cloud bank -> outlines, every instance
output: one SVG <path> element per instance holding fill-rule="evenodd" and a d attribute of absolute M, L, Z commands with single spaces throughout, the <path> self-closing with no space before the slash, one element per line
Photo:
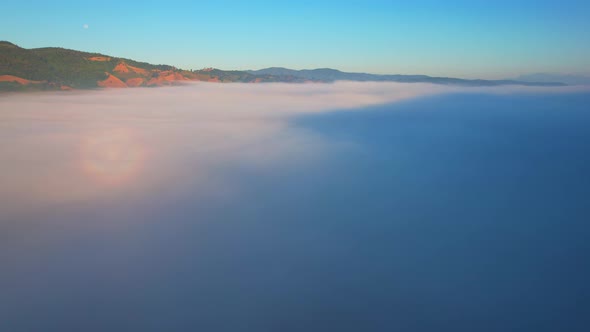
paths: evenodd
<path fill-rule="evenodd" d="M 309 162 L 321 157 L 323 149 L 342 148 L 342 142 L 329 142 L 319 134 L 291 125 L 289 120 L 296 115 L 350 109 L 399 101 L 442 93 L 469 92 L 479 93 L 548 92 L 547 88 L 514 87 L 468 88 L 422 84 L 340 82 L 333 84 L 294 85 L 290 84 L 217 84 L 197 83 L 173 88 L 114 90 L 81 92 L 24 94 L 0 96 L 0 133 L 2 140 L 0 147 L 0 210 L 4 215 L 49 209 L 56 204 L 72 204 L 109 197 L 134 197 L 165 192 L 182 192 L 183 188 L 198 187 L 206 195 L 231 195 L 232 187 L 218 171 L 226 167 L 279 167 Z M 572 88 L 552 88 L 553 92 L 568 91 Z"/>

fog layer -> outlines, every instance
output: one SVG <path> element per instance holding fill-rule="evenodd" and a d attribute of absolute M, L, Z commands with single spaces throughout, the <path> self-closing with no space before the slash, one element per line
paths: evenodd
<path fill-rule="evenodd" d="M 586 263 L 590 248 L 589 205 L 590 93 L 569 88 L 468 88 L 411 84 L 366 83 L 246 85 L 201 83 L 171 88 L 0 95 L 0 331 L 48 331 L 294 331 L 543 331 L 587 331 L 590 269 Z"/>
<path fill-rule="evenodd" d="M 275 163 L 306 162 L 321 155 L 322 148 L 338 148 L 315 134 L 289 125 L 289 119 L 303 113 L 332 111 L 393 102 L 428 95 L 459 91 L 504 93 L 515 91 L 549 91 L 545 89 L 506 87 L 490 89 L 466 89 L 436 85 L 414 84 L 341 82 L 334 84 L 291 85 L 287 84 L 194 84 L 173 88 L 93 91 L 89 92 L 22 94 L 0 96 L 0 160 L 2 167 L 0 174 L 0 210 L 5 216 L 15 212 L 32 212 L 39 208 L 48 208 L 53 204 L 91 199 L 101 195 L 143 195 L 161 190 L 162 185 L 178 192 L 185 184 L 194 188 L 196 181 L 207 195 L 228 194 L 232 187 L 216 176 L 216 170 L 225 165 L 238 163 L 251 167 L 281 167 Z"/>

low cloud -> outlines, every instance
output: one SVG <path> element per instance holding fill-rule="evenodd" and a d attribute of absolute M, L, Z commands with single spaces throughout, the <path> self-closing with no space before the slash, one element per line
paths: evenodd
<path fill-rule="evenodd" d="M 321 157 L 323 149 L 341 148 L 342 143 L 328 141 L 319 135 L 291 125 L 290 120 L 296 115 L 350 109 L 393 102 L 430 95 L 455 92 L 500 93 L 547 91 L 549 89 L 524 87 L 466 88 L 438 85 L 418 84 L 341 82 L 333 84 L 218 84 L 198 83 L 169 88 L 152 88 L 7 95 L 0 97 L 0 131 L 3 143 L 0 147 L 0 160 L 2 167 L 0 174 L 0 210 L 4 214 L 47 209 L 56 204 L 77 202 L 104 197 L 155 195 L 163 190 L 180 192 L 184 189 L 199 187 L 206 195 L 232 195 L 232 187 L 218 172 L 229 165 L 248 168 L 279 167 L 309 162 Z M 550 91 L 567 91 L 566 87 Z"/>

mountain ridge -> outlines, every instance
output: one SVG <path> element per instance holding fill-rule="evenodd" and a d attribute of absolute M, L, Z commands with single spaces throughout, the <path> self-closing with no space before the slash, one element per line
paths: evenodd
<path fill-rule="evenodd" d="M 527 81 L 522 81 L 509 79 L 499 80 L 467 79 L 454 78 L 448 77 L 436 77 L 425 75 L 378 74 L 344 72 L 336 69 L 326 68 L 295 70 L 282 67 L 270 67 L 257 70 L 247 70 L 247 72 L 256 75 L 264 74 L 271 75 L 289 75 L 306 79 L 334 81 L 340 80 L 359 81 L 364 81 L 418 83 L 451 84 L 477 86 L 519 85 L 530 86 L 563 86 L 567 84 L 561 82 L 541 81 L 543 82 Z"/>
<path fill-rule="evenodd" d="M 61 90 L 105 88 L 150 87 L 181 84 L 188 81 L 261 83 L 270 82 L 299 83 L 328 83 L 342 80 L 357 81 L 450 84 L 473 86 L 492 86 L 512 84 L 530 86 L 560 86 L 565 84 L 557 82 L 528 82 L 512 80 L 472 80 L 444 77 L 433 77 L 425 75 L 381 75 L 365 73 L 349 73 L 330 68 L 296 70 L 280 67 L 272 67 L 259 70 L 225 70 L 210 68 L 195 70 L 185 70 L 169 65 L 160 64 L 156 65 L 144 62 L 92 52 L 87 52 L 57 47 L 49 47 L 26 49 L 7 41 L 0 41 L 0 91 Z"/>
<path fill-rule="evenodd" d="M 535 82 L 547 82 L 556 81 L 564 83 L 568 85 L 590 85 L 590 75 L 567 74 L 551 73 L 535 73 L 529 74 L 521 75 L 513 79 L 516 80 L 526 82 L 530 81 Z"/>

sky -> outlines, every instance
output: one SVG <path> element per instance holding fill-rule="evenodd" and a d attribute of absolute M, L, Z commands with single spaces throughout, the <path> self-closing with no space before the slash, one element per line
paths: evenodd
<path fill-rule="evenodd" d="M 185 69 L 215 68 L 244 70 L 278 66 L 296 69 L 334 68 L 346 71 L 386 74 L 420 74 L 472 78 L 504 78 L 538 72 L 590 74 L 590 2 L 565 0 L 559 1 L 316 1 L 119 1 L 105 0 L 98 2 L 74 1 L 10 1 L 2 4 L 3 17 L 0 21 L 0 40 L 7 40 L 26 48 L 54 46 L 101 53 L 159 64 L 169 64 Z"/>

